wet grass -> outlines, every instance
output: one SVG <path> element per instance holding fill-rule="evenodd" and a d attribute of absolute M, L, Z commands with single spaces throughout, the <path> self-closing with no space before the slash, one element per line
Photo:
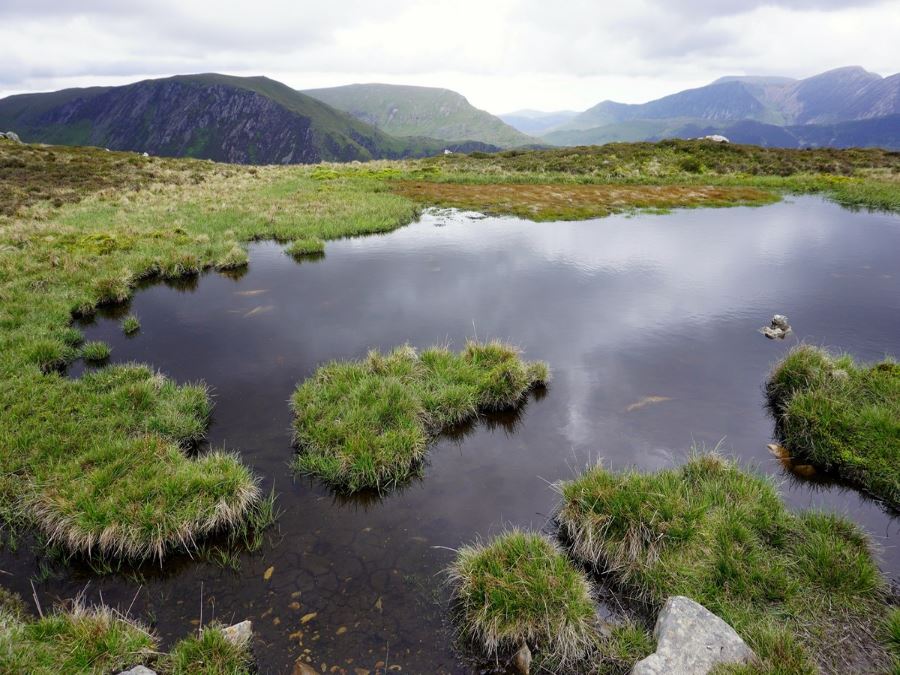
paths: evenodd
<path fill-rule="evenodd" d="M 285 249 L 288 254 L 296 257 L 315 256 L 323 255 L 325 250 L 325 245 L 323 241 L 318 239 L 295 239 Z"/>
<path fill-rule="evenodd" d="M 300 449 L 293 464 L 300 472 L 315 475 L 336 488 L 350 492 L 365 489 L 386 490 L 406 481 L 418 472 L 430 439 L 444 428 L 462 423 L 482 413 L 513 408 L 521 402 L 529 390 L 548 381 L 549 373 L 545 363 L 522 361 L 516 349 L 498 342 L 478 343 L 470 341 L 459 355 L 441 347 L 428 349 L 420 354 L 406 345 L 386 355 L 373 351 L 362 361 L 333 362 L 318 369 L 314 376 L 299 385 L 292 397 L 295 441 Z"/>
<path fill-rule="evenodd" d="M 203 628 L 199 635 L 185 638 L 176 644 L 168 655 L 164 656 L 161 662 L 161 672 L 173 675 L 248 675 L 254 671 L 252 659 L 247 645 L 237 645 L 226 639 L 222 626 L 215 624 Z"/>
<path fill-rule="evenodd" d="M 122 319 L 122 329 L 125 335 L 135 335 L 140 329 L 140 323 L 138 318 L 135 315 L 131 314 Z"/>
<path fill-rule="evenodd" d="M 840 516 L 813 512 L 794 514 L 787 511 L 770 481 L 745 471 L 716 455 L 697 455 L 682 467 L 645 475 L 637 472 L 613 473 L 597 466 L 573 481 L 561 483 L 562 504 L 558 516 L 561 535 L 575 557 L 614 580 L 621 593 L 655 613 L 670 595 L 685 595 L 704 605 L 734 627 L 761 659 L 740 672 L 812 673 L 821 668 L 829 672 L 878 672 L 890 662 L 886 649 L 875 641 L 887 613 L 884 583 L 871 553 L 869 541 L 859 528 Z"/>
<path fill-rule="evenodd" d="M 770 407 L 776 419 L 777 434 L 794 459 L 811 464 L 861 488 L 894 510 L 900 509 L 900 365 L 890 359 L 871 365 L 859 365 L 848 355 L 834 356 L 823 350 L 805 344 L 792 350 L 774 369 L 767 386 Z"/>
<path fill-rule="evenodd" d="M 555 668 L 561 669 L 584 658 L 591 648 L 595 634 L 595 608 L 589 583 L 583 572 L 575 567 L 552 541 L 541 535 L 512 530 L 485 544 L 475 544 L 461 548 L 449 572 L 454 591 L 457 621 L 461 635 L 468 642 L 476 644 L 487 657 L 508 656 L 524 643 Z"/>
<path fill-rule="evenodd" d="M 580 184 L 445 183 L 398 181 L 393 188 L 397 193 L 419 202 L 441 206 L 449 206 L 490 214 L 513 215 L 537 221 L 586 219 L 606 216 L 626 211 L 643 210 L 664 211 L 673 208 L 716 207 L 769 204 L 779 199 L 775 193 L 757 188 L 671 185 Z"/>
<path fill-rule="evenodd" d="M 81 349 L 81 356 L 87 361 L 93 363 L 99 363 L 108 359 L 111 354 L 111 348 L 105 342 L 99 341 L 92 341 L 84 344 Z"/>
<path fill-rule="evenodd" d="M 157 638 L 143 625 L 108 607 L 86 605 L 77 600 L 68 607 L 58 607 L 39 617 L 29 617 L 20 598 L 0 589 L 0 672 L 36 675 L 55 675 L 59 673 L 77 673 L 85 675 L 105 675 L 122 671 L 138 665 L 145 665 L 164 675 L 244 675 L 253 671 L 249 645 L 236 645 L 225 639 L 221 626 L 211 625 L 203 628 L 198 635 L 183 639 L 174 645 L 170 653 L 159 653 Z"/>

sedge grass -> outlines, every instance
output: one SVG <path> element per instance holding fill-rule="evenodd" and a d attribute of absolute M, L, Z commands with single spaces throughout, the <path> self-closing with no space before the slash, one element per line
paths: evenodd
<path fill-rule="evenodd" d="M 122 320 L 122 329 L 125 335 L 129 335 L 130 336 L 136 334 L 140 329 L 140 321 L 134 314 L 130 314 Z"/>
<path fill-rule="evenodd" d="M 597 465 L 572 481 L 559 485 L 562 501 L 558 516 L 561 535 L 576 558 L 610 576 L 625 594 L 656 610 L 672 595 L 687 595 L 724 619 L 745 639 L 760 659 L 751 671 L 798 673 L 814 672 L 819 668 L 835 673 L 861 667 L 876 671 L 889 661 L 886 650 L 873 640 L 886 613 L 884 583 L 872 555 L 868 539 L 857 526 L 838 516 L 810 511 L 796 515 L 787 511 L 770 481 L 744 471 L 716 455 L 698 455 L 682 467 L 649 474 L 635 472 L 613 473 Z"/>
<path fill-rule="evenodd" d="M 454 589 L 457 625 L 464 640 L 475 645 L 488 657 L 508 656 L 524 643 L 537 652 L 545 665 L 561 669 L 584 658 L 594 642 L 596 620 L 590 585 L 585 575 L 570 562 L 555 543 L 542 535 L 512 530 L 486 543 L 478 543 L 461 548 L 448 574 Z"/>
<path fill-rule="evenodd" d="M 890 359 L 868 366 L 856 364 L 848 355 L 834 356 L 821 349 L 802 344 L 794 349 L 774 368 L 767 387 L 770 406 L 776 419 L 777 434 L 793 458 L 813 465 L 861 488 L 894 510 L 900 509 L 900 365 Z"/>
<path fill-rule="evenodd" d="M 470 341 L 459 355 L 446 348 L 431 348 L 419 354 L 409 346 L 399 348 L 388 354 L 373 351 L 361 362 L 334 362 L 321 367 L 312 377 L 299 385 L 292 397 L 295 439 L 300 450 L 295 459 L 295 467 L 303 473 L 315 475 L 333 486 L 346 491 L 366 489 L 385 490 L 407 480 L 415 474 L 424 456 L 429 440 L 444 428 L 464 422 L 480 413 L 512 408 L 521 402 L 529 390 L 548 381 L 549 373 L 545 364 L 524 362 L 514 348 L 498 342 L 478 343 Z"/>

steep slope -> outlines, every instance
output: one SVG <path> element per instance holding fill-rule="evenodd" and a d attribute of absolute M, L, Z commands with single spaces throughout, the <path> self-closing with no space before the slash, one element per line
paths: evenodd
<path fill-rule="evenodd" d="M 65 90 L 53 93 L 13 96 L 0 101 L 0 128 L 16 130 L 24 140 L 77 145 L 94 145 L 119 150 L 145 151 L 156 155 L 197 157 L 236 163 L 306 163 L 327 160 L 343 161 L 431 154 L 441 151 L 446 144 L 432 139 L 398 139 L 273 80 L 263 77 L 242 78 L 215 74 L 203 74 L 144 81 L 120 87 Z"/>
<path fill-rule="evenodd" d="M 446 89 L 382 84 L 354 84 L 339 87 L 305 90 L 304 93 L 395 136 L 424 136 L 450 141 L 473 140 L 505 147 L 512 147 L 538 143 L 536 139 L 523 134 L 489 113 L 474 107 L 462 95 Z"/>
<path fill-rule="evenodd" d="M 832 70 L 800 81 L 788 87 L 783 105 L 786 115 L 791 122 L 797 124 L 838 122 L 875 116 L 871 114 L 873 106 L 878 107 L 879 87 L 884 80 L 879 75 L 866 71 L 860 67 L 854 66 Z M 900 110 L 888 111 L 881 114 L 889 114 Z"/>

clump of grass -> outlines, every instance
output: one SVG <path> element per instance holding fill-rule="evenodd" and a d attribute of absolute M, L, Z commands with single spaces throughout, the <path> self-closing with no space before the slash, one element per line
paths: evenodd
<path fill-rule="evenodd" d="M 559 487 L 563 498 L 558 517 L 562 535 L 576 558 L 610 575 L 623 591 L 652 608 L 659 608 L 670 595 L 685 595 L 701 603 L 733 626 L 755 651 L 763 667 L 784 672 L 814 672 L 818 666 L 839 671 L 854 663 L 867 663 L 874 671 L 886 664 L 886 651 L 871 640 L 885 612 L 883 583 L 865 535 L 856 526 L 839 516 L 811 512 L 794 515 L 787 511 L 770 481 L 746 472 L 716 455 L 699 455 L 680 468 L 645 474 L 632 471 L 616 475 L 598 466 Z"/>
<path fill-rule="evenodd" d="M 125 335 L 133 335 L 140 330 L 140 321 L 135 315 L 131 314 L 122 319 L 122 329 Z"/>
<path fill-rule="evenodd" d="M 523 643 L 540 653 L 541 658 L 559 668 L 583 658 L 591 648 L 595 637 L 595 609 L 588 580 L 566 557 L 557 545 L 542 535 L 512 530 L 487 543 L 461 547 L 449 573 L 454 592 L 459 630 L 464 639 L 476 645 L 489 657 L 512 653 Z"/>
<path fill-rule="evenodd" d="M 301 447 L 294 465 L 301 472 L 317 475 L 333 486 L 351 491 L 367 488 L 385 489 L 411 478 L 423 458 L 429 439 L 448 426 L 458 424 L 483 412 L 512 408 L 519 404 L 530 389 L 547 381 L 549 374 L 546 364 L 525 363 L 514 348 L 498 342 L 478 343 L 470 341 L 459 355 L 446 348 L 431 348 L 419 354 L 409 346 L 399 348 L 388 354 L 371 351 L 366 359 L 358 362 L 334 362 L 322 367 L 296 389 L 291 402 L 294 413 L 295 442 Z"/>
<path fill-rule="evenodd" d="M 894 510 L 900 509 L 900 365 L 890 359 L 870 366 L 857 365 L 848 355 L 833 356 L 824 350 L 805 344 L 792 350 L 774 369 L 767 386 L 767 392 L 781 441 L 794 458 L 836 475 L 881 500 Z"/>
<path fill-rule="evenodd" d="M 285 249 L 288 254 L 295 257 L 317 256 L 324 255 L 325 245 L 322 240 L 313 238 L 307 238 L 303 239 L 295 239 Z"/>
<path fill-rule="evenodd" d="M 69 610 L 58 609 L 37 620 L 29 621 L 23 612 L 4 602 L 0 607 L 0 673 L 79 673 L 103 675 L 124 670 L 140 663 L 148 663 L 153 659 L 157 644 L 152 635 L 141 625 L 106 607 L 91 607 L 78 602 Z"/>
<path fill-rule="evenodd" d="M 226 638 L 221 625 L 213 624 L 204 628 L 198 636 L 193 636 L 180 640 L 162 660 L 162 671 L 174 675 L 193 675 L 199 673 L 206 675 L 249 675 L 252 671 L 252 660 L 248 644 L 235 644 Z"/>
<path fill-rule="evenodd" d="M 99 363 L 108 359 L 111 354 L 111 349 L 105 342 L 99 341 L 92 341 L 84 344 L 81 349 L 81 355 L 86 361 L 94 363 Z"/>

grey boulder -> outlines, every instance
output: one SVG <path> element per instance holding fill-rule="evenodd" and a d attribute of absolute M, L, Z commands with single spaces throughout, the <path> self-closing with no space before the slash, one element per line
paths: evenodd
<path fill-rule="evenodd" d="M 8 131 L 4 133 L 0 132 L 0 138 L 4 138 L 11 141 L 15 143 L 22 144 L 20 137 L 15 133 L 11 131 Z"/>
<path fill-rule="evenodd" d="M 157 675 L 156 671 L 153 670 L 142 665 L 138 665 L 126 671 L 122 671 L 119 675 Z"/>
<path fill-rule="evenodd" d="M 245 645 L 252 639 L 252 623 L 249 619 L 223 629 L 223 634 L 226 639 L 233 644 L 240 647 Z"/>
<path fill-rule="evenodd" d="M 657 640 L 657 651 L 634 665 L 631 675 L 704 675 L 720 664 L 745 663 L 755 658 L 754 653 L 727 623 L 701 605 L 686 597 L 674 596 L 669 598 L 659 615 L 654 630 L 654 635 Z"/>

